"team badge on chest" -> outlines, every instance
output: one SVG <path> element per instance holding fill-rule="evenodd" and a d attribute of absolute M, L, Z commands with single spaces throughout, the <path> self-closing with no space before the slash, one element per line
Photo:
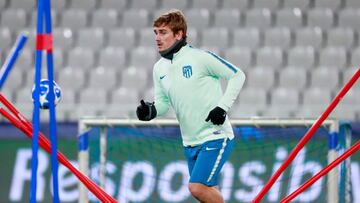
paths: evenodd
<path fill-rule="evenodd" d="M 183 72 L 183 76 L 186 78 L 190 78 L 192 75 L 192 67 L 189 65 L 185 65 L 187 66 L 183 66 L 182 70 Z"/>

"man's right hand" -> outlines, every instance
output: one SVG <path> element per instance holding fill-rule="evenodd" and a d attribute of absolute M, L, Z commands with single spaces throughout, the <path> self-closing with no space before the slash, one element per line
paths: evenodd
<path fill-rule="evenodd" d="M 154 103 L 155 102 L 149 103 L 151 102 L 144 102 L 144 100 L 142 100 L 141 99 L 140 104 L 137 108 L 136 113 L 139 120 L 145 121 L 149 121 L 154 118 L 156 117 L 157 113 Z"/>

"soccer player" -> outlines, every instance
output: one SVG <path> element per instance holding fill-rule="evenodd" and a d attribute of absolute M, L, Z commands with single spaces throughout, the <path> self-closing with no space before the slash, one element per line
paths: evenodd
<path fill-rule="evenodd" d="M 228 118 L 227 113 L 238 95 L 245 81 L 245 75 L 241 70 L 212 52 L 205 51 L 189 46 L 186 41 L 187 33 L 187 24 L 184 16 L 180 10 L 172 10 L 156 18 L 153 24 L 155 39 L 161 58 L 154 64 L 153 75 L 155 98 L 155 102 L 145 102 L 141 100 L 136 112 L 139 120 L 148 121 L 168 112 L 170 106 L 174 109 L 181 131 L 185 155 L 187 160 L 190 177 L 188 189 L 194 197 L 201 202 L 208 203 L 219 203 L 225 202 L 218 188 L 218 175 L 232 149 L 234 135 Z M 221 87 L 220 79 L 228 80 L 226 89 L 223 94 Z"/>

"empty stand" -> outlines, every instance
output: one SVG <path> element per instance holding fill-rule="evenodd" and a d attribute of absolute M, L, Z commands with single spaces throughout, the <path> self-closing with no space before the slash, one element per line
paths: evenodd
<path fill-rule="evenodd" d="M 13 45 L 11 45 L 12 39 L 12 35 L 10 29 L 6 28 L 1 28 L 0 31 L 0 50 L 4 50 L 8 49 L 8 48 Z"/>
<path fill-rule="evenodd" d="M 253 7 L 257 9 L 265 9 L 263 8 L 270 9 L 272 11 L 273 11 L 277 10 L 280 6 L 280 0 L 254 0 L 253 3 Z"/>
<path fill-rule="evenodd" d="M 141 69 L 134 67 L 130 67 L 122 71 L 121 77 L 121 81 L 120 87 L 128 88 L 134 90 L 136 90 L 136 92 L 143 90 L 146 86 L 148 81 L 148 76 L 147 72 Z M 152 76 L 149 76 L 151 81 Z"/>
<path fill-rule="evenodd" d="M 61 27 L 66 27 L 71 29 L 74 31 L 85 27 L 88 23 L 88 17 L 86 11 L 82 9 L 70 9 L 63 11 L 61 15 Z"/>
<path fill-rule="evenodd" d="M 253 50 L 257 49 L 260 45 L 262 41 L 262 37 L 260 32 L 259 29 L 255 28 L 239 28 L 233 31 L 233 40 L 232 44 L 233 46 L 244 47 L 249 48 Z"/>
<path fill-rule="evenodd" d="M 336 0 L 315 0 L 315 7 L 320 8 L 327 8 L 333 10 L 339 9 L 342 5 L 341 6 L 342 1 Z"/>
<path fill-rule="evenodd" d="M 230 30 L 234 29 L 240 26 L 241 20 L 241 14 L 239 10 L 235 9 L 231 8 L 233 9 L 225 9 L 217 10 L 215 11 L 214 20 L 214 27 L 219 28 L 220 28 L 224 27 L 229 29 Z"/>
<path fill-rule="evenodd" d="M 99 66 L 102 66 L 108 68 L 123 69 L 126 62 L 126 53 L 124 49 L 125 48 L 117 47 L 108 47 L 99 53 Z"/>
<path fill-rule="evenodd" d="M 252 65 L 252 54 L 251 50 L 247 48 L 234 47 L 226 50 L 225 51 L 224 55 L 227 60 L 236 66 L 244 70 L 250 69 Z"/>
<path fill-rule="evenodd" d="M 92 14 L 92 27 L 99 27 L 105 29 L 110 29 L 115 28 L 118 24 L 118 13 L 115 9 L 111 8 L 107 9 L 99 9 L 95 10 Z"/>
<path fill-rule="evenodd" d="M 149 26 L 149 13 L 147 10 L 143 9 L 131 9 L 129 10 L 125 10 L 122 14 L 122 26 L 125 27 L 136 29 L 140 29 Z"/>
<path fill-rule="evenodd" d="M 283 88 L 289 88 L 289 89 L 301 91 L 302 90 L 306 87 L 308 81 L 307 80 L 307 72 L 306 70 L 302 68 L 292 67 L 288 67 L 284 69 L 279 73 L 279 86 Z"/>
<path fill-rule="evenodd" d="M 283 28 L 272 28 L 265 31 L 264 36 L 264 46 L 275 47 L 281 48 L 282 49 L 286 49 L 290 47 L 292 42 L 292 38 L 290 30 L 287 28 L 281 27 Z"/>
<path fill-rule="evenodd" d="M 227 1 L 222 1 L 222 7 L 227 9 L 232 8 L 230 9 L 236 8 L 242 11 L 244 11 L 248 9 L 250 4 L 249 0 L 225 0 Z"/>
<path fill-rule="evenodd" d="M 83 1 L 73 0 L 71 1 L 70 2 L 69 8 L 70 7 L 72 9 L 82 9 L 88 12 L 89 12 L 95 9 L 97 5 L 97 0 L 89 0 Z"/>
<path fill-rule="evenodd" d="M 303 12 L 298 8 L 287 8 L 279 10 L 278 9 L 276 16 L 276 26 L 279 27 L 283 27 L 291 29 L 298 29 L 302 27 L 303 25 Z"/>
<path fill-rule="evenodd" d="M 358 31 L 360 30 L 360 21 L 358 20 L 360 17 L 360 9 L 350 8 L 345 8 L 347 9 L 340 10 L 338 14 L 338 26 L 340 27 L 351 28 Z"/>
<path fill-rule="evenodd" d="M 109 9 L 116 9 L 118 11 L 123 11 L 127 6 L 127 0 L 102 0 L 98 3 L 100 4 L 100 8 Z"/>
<path fill-rule="evenodd" d="M 53 39 L 54 47 L 59 48 L 66 50 L 71 48 L 73 46 L 74 42 L 74 34 L 72 29 L 68 28 L 58 28 L 60 27 L 53 29 Z"/>
<path fill-rule="evenodd" d="M 88 49 L 97 50 L 101 49 L 104 46 L 105 36 L 104 30 L 100 28 L 83 28 L 78 31 L 77 47 Z"/>
<path fill-rule="evenodd" d="M 191 6 L 192 8 L 201 9 L 205 8 L 206 9 L 210 10 L 214 10 L 218 8 L 218 0 L 195 0 L 197 1 L 192 1 L 192 5 Z"/>
<path fill-rule="evenodd" d="M 74 67 L 78 67 L 84 69 L 88 69 L 93 67 L 95 63 L 95 58 L 94 52 L 93 50 L 84 48 L 77 47 L 69 51 L 68 56 L 68 65 Z"/>
<path fill-rule="evenodd" d="M 192 28 L 201 29 L 207 28 L 210 24 L 210 11 L 207 9 L 191 9 L 184 11 L 184 13 L 186 16 L 188 24 L 188 27 Z"/>
<path fill-rule="evenodd" d="M 260 29 L 264 29 L 269 28 L 272 24 L 272 15 L 270 10 L 268 9 L 251 9 L 246 12 L 245 22 L 245 26 L 248 27 L 254 27 Z"/>
<path fill-rule="evenodd" d="M 10 1 L 9 2 L 9 8 L 12 9 L 21 9 L 27 11 L 25 12 L 29 12 L 32 11 L 35 7 L 36 9 L 36 1 L 32 0 L 12 0 Z"/>
<path fill-rule="evenodd" d="M 269 90 L 269 89 L 274 88 L 273 87 L 275 83 L 275 70 L 270 67 L 256 67 L 247 71 L 247 78 L 246 87 L 252 88 L 256 88 L 260 89 Z"/>
<path fill-rule="evenodd" d="M 312 68 L 315 64 L 316 57 L 315 56 L 315 51 L 313 47 L 309 46 L 297 46 L 295 47 L 294 47 L 288 51 L 288 65 L 291 66 L 308 69 Z"/>
<path fill-rule="evenodd" d="M 286 8 L 300 8 L 301 10 L 305 10 L 309 8 L 310 6 L 310 0 L 286 0 L 283 2 L 283 6 Z"/>
<path fill-rule="evenodd" d="M 87 87 L 95 89 L 97 88 L 102 89 L 105 91 L 110 90 L 113 88 L 115 88 L 115 86 L 117 83 L 118 77 L 117 72 L 116 70 L 102 67 L 97 67 L 99 68 L 93 69 L 91 70 L 89 74 L 89 81 Z"/>
<path fill-rule="evenodd" d="M 108 46 L 121 47 L 129 49 L 134 48 L 134 47 L 136 43 L 135 38 L 135 30 L 131 28 L 117 28 L 109 31 L 108 44 Z"/>
<path fill-rule="evenodd" d="M 86 80 L 86 76 L 83 70 L 79 68 L 73 67 L 67 67 L 59 71 L 57 81 L 60 87 L 66 90 L 69 89 L 73 89 L 71 90 L 77 91 L 83 88 L 85 88 L 84 87 Z"/>
<path fill-rule="evenodd" d="M 25 10 L 21 9 L 7 9 L 3 11 L 1 11 L 1 25 L 2 27 L 6 27 L 13 31 L 17 31 L 22 29 L 27 26 L 27 14 Z"/>
<path fill-rule="evenodd" d="M 324 90 L 330 90 L 328 91 L 334 90 L 338 87 L 339 83 L 339 73 L 337 69 L 332 69 L 328 67 L 318 67 L 312 71 L 310 85 L 311 83 L 311 88 L 321 88 Z"/>
<path fill-rule="evenodd" d="M 339 47 L 325 47 L 319 54 L 319 64 L 325 66 L 333 66 L 341 68 L 342 67 L 346 67 L 347 63 L 347 54 L 346 49 Z"/>
<path fill-rule="evenodd" d="M 213 46 L 222 49 L 224 49 L 228 47 L 229 39 L 229 33 L 227 29 L 221 28 L 212 28 L 210 29 L 204 29 L 202 35 L 202 44 L 208 46 Z"/>
<path fill-rule="evenodd" d="M 334 14 L 332 10 L 331 9 L 323 8 L 316 8 L 308 11 L 307 20 L 307 25 L 310 27 L 319 27 L 322 29 L 329 29 L 333 27 L 334 23 Z"/>
<path fill-rule="evenodd" d="M 161 4 L 161 8 L 166 9 L 171 9 L 175 8 L 180 9 L 184 9 L 188 7 L 188 1 L 184 0 L 183 1 L 175 0 L 162 0 Z"/>
<path fill-rule="evenodd" d="M 266 66 L 276 69 L 280 68 L 283 64 L 283 60 L 284 55 L 282 50 L 280 48 L 272 47 L 263 47 L 259 49 L 258 49 L 256 53 L 256 65 L 259 66 Z"/>
<path fill-rule="evenodd" d="M 138 67 L 143 67 L 152 68 L 157 59 L 157 53 L 155 50 L 155 49 L 147 47 L 138 47 L 130 51 L 131 56 L 130 57 L 130 65 Z"/>
<path fill-rule="evenodd" d="M 353 47 L 356 43 L 355 42 L 355 31 L 349 28 L 335 28 L 330 30 L 327 33 L 327 46 L 333 47 L 337 47 L 349 49 Z"/>
<path fill-rule="evenodd" d="M 301 46 L 311 46 L 317 49 L 321 48 L 323 44 L 323 31 L 318 27 L 307 27 L 297 30 L 296 35 L 296 45 Z"/>
<path fill-rule="evenodd" d="M 157 8 L 157 0 L 145 0 L 147 1 L 141 0 L 132 0 L 128 2 L 130 3 L 130 6 L 131 8 L 136 9 L 141 9 L 152 10 L 156 8 Z"/>

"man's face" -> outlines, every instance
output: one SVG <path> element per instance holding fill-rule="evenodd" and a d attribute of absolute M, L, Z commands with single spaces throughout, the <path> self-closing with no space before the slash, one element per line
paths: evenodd
<path fill-rule="evenodd" d="M 177 32 L 179 33 L 174 34 L 174 32 L 167 26 L 161 25 L 163 26 L 155 27 L 154 26 L 155 40 L 159 51 L 163 51 L 171 47 L 176 41 L 181 39 L 182 37 L 182 31 Z"/>

